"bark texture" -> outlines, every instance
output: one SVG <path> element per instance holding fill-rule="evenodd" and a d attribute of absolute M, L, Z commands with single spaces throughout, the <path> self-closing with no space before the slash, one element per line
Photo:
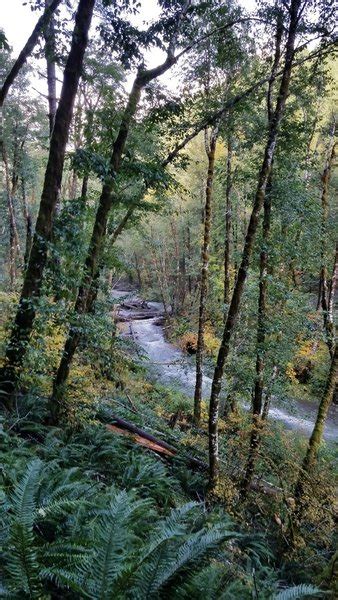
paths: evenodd
<path fill-rule="evenodd" d="M 66 146 L 73 110 L 74 102 L 81 73 L 84 55 L 88 40 L 88 34 L 95 0 L 80 0 L 76 16 L 70 52 L 65 66 L 64 77 L 60 100 L 50 143 L 50 147 L 42 194 L 29 261 L 26 271 L 19 305 L 6 354 L 6 363 L 1 375 L 1 388 L 4 393 L 4 401 L 10 409 L 12 403 L 11 394 L 14 390 L 18 374 L 24 358 L 35 318 L 35 301 L 40 295 L 42 286 L 43 274 L 47 259 L 48 244 L 51 239 L 54 214 L 58 199 L 62 176 Z"/>
<path fill-rule="evenodd" d="M 294 55 L 295 42 L 301 4 L 300 0 L 292 0 L 290 7 L 290 21 L 288 31 L 285 54 L 285 62 L 275 109 L 271 119 L 263 162 L 260 171 L 254 203 L 245 239 L 244 248 L 228 312 L 213 378 L 210 401 L 209 418 L 209 483 L 211 490 L 217 486 L 219 474 L 218 428 L 219 395 L 220 394 L 225 363 L 229 353 L 232 335 L 239 312 L 243 292 L 259 220 L 259 215 L 265 200 L 266 188 L 269 177 L 281 120 L 283 115 L 288 94 Z"/>
<path fill-rule="evenodd" d="M 333 304 L 337 272 L 337 249 L 336 252 L 332 277 L 330 281 L 328 280 L 327 261 L 327 228 L 330 208 L 329 195 L 329 187 L 331 176 L 332 167 L 335 157 L 335 135 L 336 125 L 334 120 L 332 125 L 328 155 L 321 179 L 322 183 L 321 206 L 322 211 L 321 234 L 321 266 L 320 273 L 319 296 L 323 314 L 323 318 L 326 340 L 331 359 L 333 358 L 335 347 L 335 338 L 333 312 Z"/>
<path fill-rule="evenodd" d="M 230 132 L 229 134 L 227 144 L 227 163 L 226 168 L 227 172 L 226 177 L 226 200 L 225 223 L 224 261 L 224 295 L 223 299 L 225 307 L 229 306 L 230 298 L 230 275 L 231 253 L 231 240 L 232 218 L 231 193 L 232 187 L 232 140 Z M 224 319 L 226 319 L 226 310 L 224 313 Z"/>
<path fill-rule="evenodd" d="M 201 259 L 200 290 L 199 310 L 198 331 L 196 355 L 196 376 L 194 396 L 194 421 L 196 425 L 199 425 L 201 417 L 202 388 L 203 380 L 204 337 L 205 329 L 206 304 L 208 287 L 208 277 L 210 246 L 210 233 L 212 213 L 212 202 L 215 156 L 218 130 L 217 132 L 217 127 L 211 132 L 210 141 L 206 140 L 206 150 L 208 161 L 207 181 L 206 182 L 204 216 L 204 229 Z"/>

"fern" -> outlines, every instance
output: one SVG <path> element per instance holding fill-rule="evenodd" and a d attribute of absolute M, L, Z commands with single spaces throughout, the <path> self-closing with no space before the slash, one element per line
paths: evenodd
<path fill-rule="evenodd" d="M 229 534 L 213 528 L 211 531 L 202 531 L 195 534 L 191 534 L 185 542 L 180 547 L 174 546 L 168 551 L 163 551 L 159 557 L 155 555 L 150 563 L 138 575 L 138 584 L 140 585 L 141 597 L 147 599 L 155 596 L 158 591 L 175 575 L 186 565 L 195 561 L 202 557 L 206 552 L 224 540 Z"/>
<path fill-rule="evenodd" d="M 80 569 L 82 575 L 84 588 L 91 598 L 99 600 L 104 600 L 111 597 L 114 584 L 128 566 L 128 549 L 132 548 L 135 540 L 132 525 L 133 520 L 140 508 L 146 509 L 150 503 L 141 500 L 137 501 L 123 490 L 112 497 L 109 509 L 100 515 L 97 525 L 94 531 L 96 548 L 92 556 Z"/>
<path fill-rule="evenodd" d="M 310 585 L 302 584 L 284 590 L 273 596 L 273 600 L 296 600 L 310 596 L 314 597 L 322 596 L 326 593 L 322 591 L 317 587 Z"/>
<path fill-rule="evenodd" d="M 21 589 L 27 593 L 33 598 L 38 597 L 40 592 L 40 587 L 38 575 L 38 562 L 36 548 L 34 542 L 33 525 L 36 512 L 36 499 L 42 465 L 41 461 L 37 459 L 29 464 L 25 474 L 18 483 L 10 497 L 14 514 L 14 521 L 11 528 L 8 551 L 9 555 L 8 560 L 8 570 L 12 578 L 11 583 L 11 588 Z"/>
<path fill-rule="evenodd" d="M 277 574 L 269 567 L 270 555 L 263 538 L 256 534 L 243 534 L 234 530 L 229 519 L 222 509 L 206 511 L 202 503 L 186 502 L 169 512 L 168 507 L 175 505 L 177 499 L 194 495 L 189 488 L 189 471 L 185 477 L 182 465 L 169 467 L 160 461 L 130 447 L 126 441 L 110 436 L 102 429 L 91 426 L 73 435 L 55 430 L 38 450 L 44 461 L 30 459 L 37 449 L 19 439 L 17 445 L 10 439 L 12 452 L 5 455 L 3 471 L 4 490 L 0 495 L 0 562 L 5 567 L 0 596 L 13 598 L 26 597 L 39 599 L 53 596 L 62 598 L 92 600 L 126 599 L 141 600 L 162 598 L 208 600 L 215 598 L 250 600 L 252 593 L 252 568 L 256 573 L 257 588 L 263 598 L 271 598 L 276 587 Z M 323 595 L 321 591 L 311 586 L 299 586 L 275 593 L 275 600 Z M 178 471 L 188 491 L 186 496 L 177 475 Z"/>

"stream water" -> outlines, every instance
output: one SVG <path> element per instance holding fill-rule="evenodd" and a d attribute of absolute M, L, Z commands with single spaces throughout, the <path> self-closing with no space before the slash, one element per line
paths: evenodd
<path fill-rule="evenodd" d="M 135 308 L 118 308 L 119 327 L 122 334 L 131 336 L 139 348 L 141 359 L 148 368 L 150 373 L 162 384 L 185 393 L 185 395 L 193 397 L 195 378 L 195 368 L 194 361 L 180 350 L 166 340 L 161 318 L 163 314 L 163 304 L 155 302 L 146 302 L 143 309 Z M 283 423 L 286 428 L 307 435 L 311 434 L 317 411 L 317 405 L 312 402 L 291 399 L 283 404 L 273 397 L 269 415 L 270 419 Z M 338 422 L 338 406 L 332 404 L 327 420 L 324 435 L 324 439 L 332 441 L 337 440 Z M 112 290 L 112 298 L 116 301 L 132 301 L 138 299 L 137 292 L 116 289 Z M 211 387 L 211 379 L 204 375 L 203 382 L 203 397 L 207 400 Z"/>

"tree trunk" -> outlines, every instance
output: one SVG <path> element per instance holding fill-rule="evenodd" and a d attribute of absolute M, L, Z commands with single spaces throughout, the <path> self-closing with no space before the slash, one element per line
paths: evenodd
<path fill-rule="evenodd" d="M 82 180 L 81 193 L 81 200 L 86 203 L 88 191 L 88 186 L 89 176 L 85 174 Z"/>
<path fill-rule="evenodd" d="M 318 410 L 316 421 L 308 445 L 307 451 L 302 464 L 295 490 L 294 495 L 296 502 L 295 514 L 300 521 L 304 500 L 304 485 L 311 476 L 311 472 L 315 463 L 320 445 L 322 440 L 325 423 L 330 405 L 332 401 L 338 374 L 338 348 L 336 347 L 331 363 L 326 385 Z"/>
<path fill-rule="evenodd" d="M 32 220 L 30 212 L 28 206 L 27 202 L 26 193 L 25 182 L 23 178 L 21 180 L 23 211 L 23 213 L 26 226 L 26 240 L 25 245 L 24 264 L 26 270 L 28 264 L 31 247 L 32 241 Z"/>
<path fill-rule="evenodd" d="M 32 33 L 19 55 L 5 81 L 0 91 L 0 108 L 2 107 L 9 90 L 20 70 L 33 50 L 44 28 L 45 28 L 61 1 L 62 0 L 52 0 L 49 6 L 45 8 L 44 12 L 38 20 Z"/>
<path fill-rule="evenodd" d="M 210 143 L 206 145 L 206 149 L 208 161 L 208 168 L 205 195 L 204 220 L 204 232 L 201 257 L 200 296 L 197 346 L 196 359 L 196 378 L 194 396 L 194 421 L 196 425 L 200 425 L 203 375 L 204 341 L 205 319 L 207 294 L 208 286 L 209 253 L 210 239 L 210 233 L 212 209 L 212 199 L 216 145 L 218 132 L 217 127 L 211 132 Z"/>
<path fill-rule="evenodd" d="M 55 64 L 56 54 L 55 31 L 54 16 L 52 15 L 45 29 L 45 54 L 47 69 L 48 104 L 49 110 L 48 116 L 49 120 L 49 125 L 50 137 L 53 130 L 57 105 L 56 94 L 56 73 Z M 45 6 L 47 10 L 51 5 L 51 0 L 45 0 Z"/>
<path fill-rule="evenodd" d="M 327 228 L 329 216 L 329 188 L 332 166 L 334 162 L 335 154 L 335 130 L 336 128 L 334 120 L 331 132 L 329 150 L 324 170 L 321 179 L 322 183 L 321 206 L 322 211 L 321 232 L 321 267 L 320 272 L 319 295 L 321 305 L 323 313 L 324 328 L 326 336 L 326 340 L 330 355 L 332 360 L 335 343 L 333 316 L 333 298 L 336 279 L 336 269 L 337 257 L 335 257 L 335 265 L 333 271 L 332 281 L 328 283 L 327 264 Z"/>
<path fill-rule="evenodd" d="M 261 431 L 268 414 L 269 401 L 265 402 L 263 408 L 264 373 L 266 358 L 266 331 L 268 314 L 267 307 L 268 283 L 267 277 L 269 268 L 269 251 L 271 220 L 271 212 L 272 172 L 273 158 L 271 164 L 270 174 L 267 182 L 264 203 L 264 210 L 262 244 L 260 255 L 260 268 L 259 291 L 258 308 L 257 331 L 256 375 L 252 403 L 252 428 L 249 451 L 245 473 L 242 483 L 242 497 L 245 497 L 250 488 L 254 473 L 259 448 L 261 441 Z M 267 100 L 268 121 L 270 125 L 273 117 L 273 103 L 272 99 L 273 87 L 281 55 L 281 45 L 283 33 L 283 21 L 279 12 L 277 23 L 275 42 L 275 54 L 268 89 Z"/>
<path fill-rule="evenodd" d="M 8 160 L 6 148 L 4 144 L 2 144 L 2 155 L 4 166 L 6 186 L 6 190 L 9 224 L 9 265 L 10 285 L 12 290 L 15 283 L 16 277 L 16 263 L 18 255 L 20 255 L 20 246 L 13 201 L 16 186 L 14 166 L 13 171 L 12 184 L 10 179 Z"/>
<path fill-rule="evenodd" d="M 25 356 L 35 317 L 35 300 L 40 296 L 44 269 L 46 264 L 48 244 L 51 238 L 54 214 L 61 184 L 66 146 L 73 111 L 73 107 L 82 67 L 95 0 L 80 0 L 76 16 L 72 42 L 64 73 L 64 79 L 50 144 L 49 156 L 45 176 L 43 190 L 29 262 L 26 271 L 20 301 L 6 355 L 6 363 L 1 376 L 2 383 L 5 387 L 5 394 L 14 390 L 16 381 Z M 6 405 L 11 408 L 11 400 L 7 400 Z"/>
<path fill-rule="evenodd" d="M 229 353 L 231 340 L 234 327 L 239 313 L 242 296 L 252 253 L 261 209 L 265 201 L 266 187 L 269 177 L 281 120 L 284 113 L 285 105 L 288 94 L 294 54 L 295 41 L 298 23 L 301 0 L 292 0 L 290 7 L 290 21 L 286 46 L 285 62 L 275 110 L 271 119 L 264 157 L 259 176 L 258 184 L 253 207 L 248 227 L 240 266 L 238 272 L 224 328 L 222 340 L 213 377 L 209 413 L 209 483 L 211 490 L 217 486 L 219 474 L 218 429 L 218 420 L 219 400 L 225 363 Z"/>
<path fill-rule="evenodd" d="M 226 318 L 226 308 L 228 307 L 230 300 L 230 268 L 231 254 L 230 243 L 232 223 L 231 191 L 232 187 L 232 144 L 231 133 L 229 132 L 227 144 L 227 164 L 226 187 L 226 202 L 225 225 L 224 261 L 224 294 L 223 298 L 224 306 L 224 321 Z"/>
<path fill-rule="evenodd" d="M 260 269 L 259 292 L 258 309 L 257 332 L 256 376 L 253 396 L 252 401 L 252 428 L 249 453 L 245 473 L 242 484 L 242 496 L 246 495 L 250 488 L 254 472 L 258 449 L 260 445 L 261 437 L 261 430 L 263 425 L 262 416 L 262 404 L 264 385 L 264 378 L 265 358 L 266 352 L 265 348 L 266 334 L 267 308 L 267 285 L 268 263 L 268 246 L 270 234 L 271 216 L 271 175 L 268 181 L 264 204 L 264 213 L 263 230 L 262 249 L 260 255 Z"/>
<path fill-rule="evenodd" d="M 105 239 L 109 212 L 117 198 L 114 192 L 115 184 L 115 178 L 121 167 L 122 157 L 131 124 L 137 110 L 142 91 L 146 85 L 167 71 L 176 61 L 174 54 L 176 36 L 175 33 L 169 47 L 166 60 L 159 66 L 149 70 L 139 70 L 130 93 L 126 107 L 123 114 L 118 134 L 115 141 L 110 161 L 110 170 L 112 174 L 106 178 L 102 189 L 89 248 L 85 263 L 84 275 L 79 289 L 75 307 L 75 313 L 82 314 L 88 311 L 87 305 L 91 287 L 100 266 L 100 259 Z M 52 397 L 50 403 L 51 418 L 56 423 L 59 412 L 65 408 L 62 404 L 62 396 L 70 368 L 71 363 L 80 339 L 76 327 L 71 326 L 57 373 L 54 381 Z M 179 21 L 183 18 L 191 3 L 187 2 L 181 13 Z"/>

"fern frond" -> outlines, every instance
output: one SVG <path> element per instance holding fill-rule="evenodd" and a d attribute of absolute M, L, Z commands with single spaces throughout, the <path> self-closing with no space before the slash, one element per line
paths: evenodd
<path fill-rule="evenodd" d="M 38 575 L 39 568 L 33 530 L 33 526 L 36 509 L 36 498 L 42 465 L 41 460 L 34 460 L 28 466 L 26 472 L 22 478 L 17 484 L 10 497 L 14 514 L 9 541 L 7 569 L 11 576 L 11 587 L 17 590 L 23 590 L 33 598 L 38 598 L 40 594 L 41 588 Z"/>
<path fill-rule="evenodd" d="M 317 587 L 313 586 L 314 585 L 301 584 L 284 590 L 273 596 L 273 600 L 296 600 L 310 596 L 320 597 L 324 595 L 325 593 Z"/>
<path fill-rule="evenodd" d="M 77 593 L 79 598 L 85 598 L 89 599 L 93 597 L 83 589 L 82 580 L 77 573 L 73 570 L 68 570 L 63 568 L 57 567 L 46 567 L 41 569 L 40 575 L 42 579 L 53 582 L 62 588 L 66 587 Z"/>
<path fill-rule="evenodd" d="M 127 549 L 133 547 L 135 536 L 132 530 L 131 525 L 133 518 L 142 506 L 146 508 L 149 503 L 142 500 L 137 501 L 125 492 L 116 493 L 111 499 L 110 506 L 99 518 L 95 531 L 95 550 L 90 562 L 90 573 L 88 578 L 88 567 L 81 570 L 85 587 L 91 598 L 98 600 L 103 600 L 112 597 L 114 583 L 127 567 L 127 562 L 130 558 Z"/>
<path fill-rule="evenodd" d="M 20 523 L 30 525 L 33 523 L 36 506 L 36 498 L 41 470 L 43 464 L 41 460 L 36 459 L 27 465 L 26 472 L 20 481 L 18 482 L 10 496 L 10 498 L 14 512 Z"/>
<path fill-rule="evenodd" d="M 145 547 L 139 559 L 139 564 L 141 563 L 164 543 L 167 543 L 172 540 L 184 535 L 187 530 L 187 525 L 184 518 L 195 509 L 201 506 L 200 503 L 195 502 L 191 502 L 185 504 L 178 508 L 172 510 L 170 515 L 166 518 L 160 521 L 152 535 L 150 541 Z"/>
<path fill-rule="evenodd" d="M 152 554 L 149 560 L 138 569 L 135 576 L 135 586 L 133 592 L 136 597 L 144 599 L 154 597 L 167 582 L 183 568 L 201 558 L 209 550 L 216 547 L 220 543 L 227 539 L 236 537 L 237 533 L 215 527 L 207 531 L 203 530 L 189 535 L 188 539 L 179 545 L 177 543 L 170 543 L 161 547 L 161 551 L 157 551 Z"/>

